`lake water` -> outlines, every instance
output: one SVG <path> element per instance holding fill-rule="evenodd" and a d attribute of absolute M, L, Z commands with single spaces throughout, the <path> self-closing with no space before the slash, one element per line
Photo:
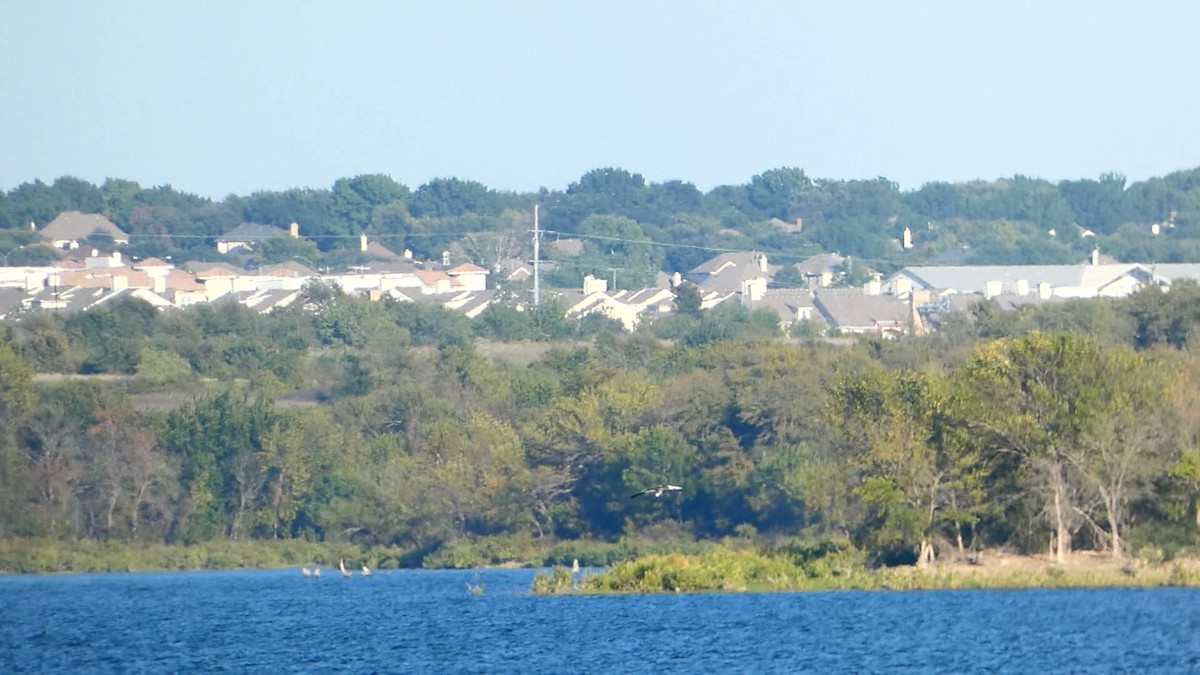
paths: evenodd
<path fill-rule="evenodd" d="M 0 577 L 0 671 L 26 673 L 326 672 L 351 673 L 674 673 L 1091 672 L 1166 673 L 1200 672 L 1200 589 L 1152 589 L 893 592 L 880 591 L 636 596 L 534 596 L 529 593 L 533 570 L 397 571 L 344 579 L 328 568 L 321 579 L 305 579 L 297 570 Z M 483 585 L 482 596 L 469 593 L 467 583 Z"/>

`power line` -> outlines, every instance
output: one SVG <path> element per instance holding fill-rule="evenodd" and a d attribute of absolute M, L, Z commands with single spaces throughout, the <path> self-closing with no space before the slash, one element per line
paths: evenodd
<path fill-rule="evenodd" d="M 726 248 L 674 242 L 665 242 L 648 239 L 638 239 L 540 229 L 539 234 L 553 234 L 572 239 L 581 239 L 643 245 L 665 248 L 685 249 L 717 253 L 763 253 L 777 259 L 801 261 L 812 256 L 777 251 L 771 252 L 756 248 Z M 461 232 L 457 231 L 379 234 L 371 235 L 377 241 L 418 239 L 440 237 L 463 237 L 471 235 L 488 234 L 516 233 L 510 230 L 498 231 L 487 230 L 479 232 Z M 222 235 L 205 235 L 158 233 L 129 234 L 129 239 L 219 239 Z M 844 256 L 844 257 L 869 264 L 903 265 L 909 262 L 904 260 L 859 256 Z M 362 234 L 329 234 L 327 235 L 306 235 L 299 238 L 306 240 L 343 240 L 358 241 Z M 278 240 L 290 238 L 287 234 L 278 236 Z M 258 239 L 254 241 L 264 241 L 270 239 Z"/>

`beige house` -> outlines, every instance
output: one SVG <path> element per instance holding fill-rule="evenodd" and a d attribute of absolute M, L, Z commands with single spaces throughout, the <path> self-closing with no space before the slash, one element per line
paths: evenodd
<path fill-rule="evenodd" d="M 463 263 L 447 270 L 446 273 L 452 279 L 456 281 L 458 286 L 466 290 L 475 291 L 484 291 L 487 287 L 488 270 L 470 263 Z"/>
<path fill-rule="evenodd" d="M 78 211 L 68 211 L 60 214 L 39 233 L 42 238 L 50 242 L 55 248 L 69 250 L 78 248 L 83 240 L 98 234 L 110 236 L 116 244 L 123 245 L 128 244 L 130 236 L 114 224 L 107 218 L 98 214 L 84 214 Z"/>

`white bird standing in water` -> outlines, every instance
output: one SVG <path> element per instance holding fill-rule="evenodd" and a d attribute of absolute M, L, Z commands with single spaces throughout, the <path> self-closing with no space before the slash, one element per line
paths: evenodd
<path fill-rule="evenodd" d="M 302 573 L 303 577 L 307 578 L 311 576 L 312 573 L 308 567 L 302 567 Z"/>
<path fill-rule="evenodd" d="M 314 578 L 320 578 L 320 568 L 315 566 L 312 573 Z"/>
<path fill-rule="evenodd" d="M 351 578 L 351 573 L 346 569 L 345 564 L 345 560 L 343 557 L 339 562 L 339 568 L 341 573 L 344 578 Z"/>
<path fill-rule="evenodd" d="M 371 571 L 369 567 L 363 564 L 362 569 L 362 575 L 365 576 L 369 576 L 371 575 Z"/>

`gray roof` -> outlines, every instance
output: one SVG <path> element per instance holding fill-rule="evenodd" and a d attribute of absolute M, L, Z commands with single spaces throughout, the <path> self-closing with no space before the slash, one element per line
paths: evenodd
<path fill-rule="evenodd" d="M 228 242 L 248 242 L 290 236 L 288 231 L 278 227 L 256 223 L 243 223 L 216 239 L 217 241 Z"/>
<path fill-rule="evenodd" d="M 759 278 L 771 279 L 781 266 L 769 264 L 768 257 L 767 271 L 763 271 L 760 260 L 764 253 L 739 251 L 722 253 L 690 270 L 684 277 L 701 287 L 702 291 L 740 292 L 742 282 Z"/>
<path fill-rule="evenodd" d="M 28 296 L 27 300 L 32 308 L 69 313 L 83 311 L 112 300 L 123 295 L 129 295 L 135 289 L 125 288 L 117 290 L 100 287 L 73 287 L 46 287 Z M 49 307 L 42 307 L 43 302 Z"/>
<path fill-rule="evenodd" d="M 916 287 L 963 293 L 985 293 L 988 281 L 998 281 L 1007 289 L 1012 289 L 1019 281 L 1025 281 L 1032 290 L 1042 283 L 1048 283 L 1053 287 L 1089 287 L 1100 288 L 1128 274 L 1141 274 L 1149 277 L 1148 269 L 1136 264 L 1103 264 L 1095 265 L 1085 263 L 1068 265 L 958 265 L 905 267 L 890 278 L 903 276 L 911 279 Z"/>
<path fill-rule="evenodd" d="M 1161 263 L 1155 264 L 1145 265 L 1151 272 L 1156 277 L 1166 280 L 1171 283 L 1184 279 L 1200 280 L 1200 264 L 1194 263 Z"/>
<path fill-rule="evenodd" d="M 0 320 L 1 320 L 19 312 L 22 307 L 22 301 L 27 297 L 27 293 L 23 288 L 9 287 L 0 287 Z"/>
<path fill-rule="evenodd" d="M 839 269 L 845 258 L 835 253 L 822 253 L 812 256 L 794 265 L 802 274 L 809 275 L 819 275 L 826 272 L 830 272 Z"/>
<path fill-rule="evenodd" d="M 878 326 L 898 325 L 905 326 L 910 322 L 911 310 L 909 303 L 894 296 L 884 295 L 868 295 L 857 289 L 821 289 L 814 294 L 814 305 L 831 326 L 853 330 L 872 329 Z"/>
<path fill-rule="evenodd" d="M 488 290 L 475 293 L 464 303 L 451 310 L 463 314 L 469 315 L 473 312 L 491 303 L 496 294 L 496 290 Z"/>
<path fill-rule="evenodd" d="M 99 214 L 84 214 L 78 211 L 67 211 L 60 214 L 39 233 L 46 240 L 77 240 L 86 238 L 97 232 L 108 234 L 116 240 L 128 240 L 128 234 L 115 225 L 107 218 Z"/>
<path fill-rule="evenodd" d="M 715 274 L 724 266 L 729 263 L 742 267 L 750 267 L 759 271 L 758 258 L 762 253 L 745 251 L 730 251 L 718 255 L 689 270 L 689 274 Z"/>
<path fill-rule="evenodd" d="M 547 242 L 547 247 L 553 250 L 574 256 L 578 256 L 583 252 L 584 244 L 582 239 L 568 238 L 554 240 Z"/>
<path fill-rule="evenodd" d="M 746 304 L 751 309 L 767 308 L 778 314 L 782 322 L 792 322 L 797 321 L 801 310 L 809 310 L 810 320 L 821 324 L 826 323 L 819 311 L 813 311 L 815 307 L 812 292 L 807 289 L 767 289 L 761 299 Z"/>

